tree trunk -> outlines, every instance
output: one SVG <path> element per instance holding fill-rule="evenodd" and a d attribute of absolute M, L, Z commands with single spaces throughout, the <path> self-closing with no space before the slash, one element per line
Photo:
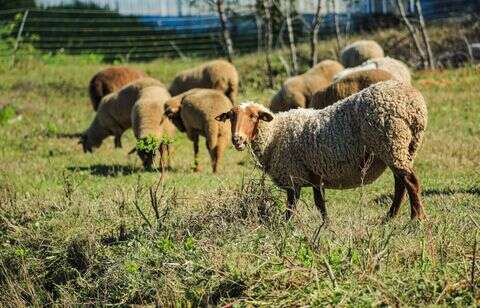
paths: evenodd
<path fill-rule="evenodd" d="M 405 9 L 403 5 L 402 0 L 396 0 L 396 3 L 402 18 L 402 19 L 406 26 L 411 36 L 418 53 L 421 59 L 423 67 L 425 68 L 427 64 L 426 61 L 426 56 L 424 51 L 416 34 L 416 31 L 413 25 L 411 24 L 406 15 Z"/>
<path fill-rule="evenodd" d="M 318 34 L 320 26 L 321 0 L 317 0 L 317 5 L 316 10 L 313 21 L 312 21 L 310 37 L 310 61 L 311 67 L 315 66 L 317 64 L 318 56 L 317 43 L 318 45 Z"/>
<path fill-rule="evenodd" d="M 285 13 L 287 28 L 289 41 L 290 55 L 291 53 L 292 68 L 293 74 L 296 75 L 298 71 L 298 64 L 297 57 L 296 48 L 294 40 L 294 35 L 292 22 L 291 13 L 291 0 L 285 0 Z"/>
<path fill-rule="evenodd" d="M 340 56 L 340 52 L 343 47 L 343 45 L 341 42 L 341 38 L 340 27 L 337 13 L 336 4 L 336 0 L 332 0 L 334 17 L 334 21 L 336 37 L 337 47 L 337 55 L 338 59 Z"/>
<path fill-rule="evenodd" d="M 424 19 L 421 5 L 420 0 L 416 0 L 416 5 L 417 13 L 419 20 L 422 37 L 426 51 L 428 66 L 430 69 L 434 69 L 435 67 L 433 55 L 431 48 L 427 31 Z"/>
<path fill-rule="evenodd" d="M 225 11 L 225 9 L 224 0 L 216 0 L 216 4 L 219 17 L 222 29 L 222 33 L 225 46 L 226 47 L 227 55 L 229 62 L 233 63 L 234 55 L 233 43 L 232 42 L 228 28 L 227 21 L 227 17 Z"/>
<path fill-rule="evenodd" d="M 271 62 L 272 44 L 273 46 L 272 35 L 272 23 L 271 16 L 272 0 L 263 0 L 264 13 L 265 23 L 265 36 L 266 44 L 263 44 L 266 46 L 265 51 L 268 76 L 268 87 L 273 89 L 274 85 L 273 74 Z"/>

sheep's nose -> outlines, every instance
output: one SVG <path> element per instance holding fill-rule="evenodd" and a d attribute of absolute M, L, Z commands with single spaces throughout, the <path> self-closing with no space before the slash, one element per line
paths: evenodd
<path fill-rule="evenodd" d="M 234 143 L 238 143 L 243 141 L 243 138 L 239 135 L 234 135 L 233 138 L 232 137 Z"/>

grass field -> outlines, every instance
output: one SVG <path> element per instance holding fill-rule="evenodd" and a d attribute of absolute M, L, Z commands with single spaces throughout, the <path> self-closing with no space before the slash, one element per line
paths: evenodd
<path fill-rule="evenodd" d="M 327 205 L 332 221 L 330 228 L 321 230 L 318 241 L 313 242 L 313 233 L 322 220 L 314 207 L 310 189 L 303 192 L 297 215 L 287 224 L 283 218 L 285 195 L 264 178 L 247 153 L 228 148 L 217 175 L 212 175 L 206 148 L 201 146 L 202 173 L 193 173 L 193 144 L 178 132 L 174 144 L 173 169 L 161 177 L 159 172 L 143 172 L 138 157 L 126 154 L 135 145 L 131 130 L 124 135 L 124 149 L 114 149 L 112 138 L 93 154 L 84 154 L 73 135 L 87 128 L 93 116 L 86 89 L 89 78 L 105 65 L 86 60 L 65 57 L 48 61 L 32 60 L 20 62 L 15 69 L 0 69 L 0 101 L 11 105 L 17 114 L 12 117 L 2 112 L 0 132 L 0 306 L 100 304 L 217 305 L 262 306 L 345 305 L 360 306 L 383 305 L 480 305 L 480 242 L 474 254 L 480 226 L 480 70 L 476 68 L 414 73 L 414 84 L 428 100 L 429 122 L 424 145 L 415 164 L 421 180 L 428 221 L 409 221 L 409 205 L 403 204 L 400 217 L 388 223 L 382 223 L 391 202 L 393 178 L 389 170 L 372 185 L 345 191 L 327 191 Z M 238 58 L 237 64 L 243 79 L 242 98 L 266 102 L 273 92 L 262 87 L 264 76 L 262 59 L 251 55 Z M 201 62 L 194 58 L 190 61 L 170 60 L 136 65 L 155 77 L 168 83 L 177 71 Z M 156 216 L 148 189 L 158 185 Z"/>

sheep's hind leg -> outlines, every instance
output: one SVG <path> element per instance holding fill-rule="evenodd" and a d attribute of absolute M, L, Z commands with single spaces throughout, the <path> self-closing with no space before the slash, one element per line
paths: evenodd
<path fill-rule="evenodd" d="M 422 220 L 426 218 L 423 207 L 421 199 L 420 188 L 420 184 L 418 179 L 413 171 L 406 171 L 400 170 L 395 173 L 402 181 L 406 189 L 409 196 L 410 203 L 411 209 L 411 219 L 417 219 Z"/>
<path fill-rule="evenodd" d="M 406 192 L 406 188 L 402 178 L 394 173 L 394 178 L 395 184 L 393 201 L 388 214 L 388 219 L 396 217 L 398 213 L 404 198 Z"/>
<path fill-rule="evenodd" d="M 201 172 L 202 169 L 199 163 L 198 157 L 199 147 L 199 137 L 198 133 L 194 132 L 187 132 L 188 137 L 192 140 L 194 148 L 194 171 L 197 172 Z"/>
<path fill-rule="evenodd" d="M 286 221 L 290 220 L 291 217 L 298 201 L 300 197 L 300 193 L 301 189 L 297 187 L 287 188 L 287 202 Z"/>

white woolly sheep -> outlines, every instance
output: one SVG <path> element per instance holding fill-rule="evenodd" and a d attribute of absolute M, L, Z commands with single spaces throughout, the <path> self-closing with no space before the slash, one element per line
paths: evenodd
<path fill-rule="evenodd" d="M 393 78 L 406 84 L 411 84 L 411 74 L 409 69 L 407 65 L 401 61 L 390 57 L 385 57 L 381 58 L 377 58 L 366 61 L 360 65 L 356 67 L 346 69 L 340 72 L 334 76 L 334 81 L 339 81 L 351 74 L 359 71 L 375 69 L 380 69 L 385 71 L 391 74 Z"/>
<path fill-rule="evenodd" d="M 171 98 L 170 94 L 166 88 L 158 86 L 150 86 L 141 90 L 139 97 L 134 105 L 131 113 L 132 129 L 137 140 L 155 137 L 160 143 L 159 148 L 152 152 L 153 149 L 146 149 L 134 148 L 130 153 L 137 152 L 145 168 L 150 170 L 157 150 L 160 150 L 160 155 L 161 163 L 163 163 L 163 156 L 165 149 L 168 156 L 167 168 L 170 166 L 170 147 L 169 143 L 163 144 L 165 137 L 171 139 L 175 132 L 175 127 L 171 122 L 164 114 L 164 105 L 167 100 Z"/>
<path fill-rule="evenodd" d="M 127 67 L 111 67 L 100 71 L 94 75 L 90 81 L 89 86 L 89 94 L 92 106 L 96 112 L 102 98 L 110 93 L 114 92 L 133 81 L 147 76 L 143 71 Z"/>
<path fill-rule="evenodd" d="M 319 209 L 325 222 L 328 221 L 324 197 L 324 188 L 341 189 L 352 188 L 371 183 L 380 176 L 388 166 L 393 172 L 395 180 L 395 193 L 388 217 L 397 216 L 406 189 L 410 199 L 411 217 L 421 219 L 425 216 L 420 196 L 420 187 L 419 182 L 413 170 L 413 161 L 422 142 L 427 120 L 427 110 L 423 96 L 415 88 L 393 80 L 375 84 L 353 95 L 322 110 L 304 109 L 293 110 L 275 115 L 261 105 L 253 103 L 242 104 L 217 117 L 218 121 L 232 120 L 232 142 L 237 150 L 243 150 L 249 143 L 253 154 L 275 183 L 287 191 L 288 219 L 299 197 L 301 187 L 313 187 L 315 203 Z"/>
<path fill-rule="evenodd" d="M 119 90 L 108 95 L 102 99 L 94 119 L 90 126 L 82 136 L 79 143 L 83 145 L 84 152 L 92 152 L 94 148 L 99 148 L 104 139 L 112 135 L 115 137 L 115 147 L 121 147 L 121 137 L 124 131 L 131 127 L 131 111 L 133 106 L 140 96 L 143 89 L 152 86 L 165 87 L 162 83 L 155 79 L 146 77 L 135 81 L 125 86 Z"/>
<path fill-rule="evenodd" d="M 274 112 L 286 111 L 292 109 L 309 107 L 311 99 L 314 93 L 328 86 L 332 81 L 334 75 L 341 71 L 343 67 L 339 62 L 332 60 L 324 60 L 303 74 L 289 78 L 284 82 L 280 90 L 272 99 L 270 105 L 270 109 Z"/>
<path fill-rule="evenodd" d="M 328 87 L 316 93 L 313 97 L 310 107 L 316 109 L 322 109 L 338 101 L 361 91 L 361 90 L 379 82 L 394 79 L 392 75 L 385 71 L 377 69 L 368 70 L 355 72 L 332 84 Z"/>
<path fill-rule="evenodd" d="M 192 89 L 192 90 L 173 98 L 165 103 L 165 113 L 179 130 L 186 133 L 188 137 L 194 144 L 194 155 L 195 171 L 201 170 L 198 160 L 198 148 L 199 135 L 206 137 L 206 145 L 210 155 L 211 159 L 213 173 L 217 173 L 218 164 L 222 157 L 225 149 L 228 145 L 230 137 L 230 123 L 220 123 L 215 120 L 215 116 L 231 109 L 233 105 L 229 99 L 220 91 L 209 89 Z"/>
<path fill-rule="evenodd" d="M 361 40 L 353 43 L 349 45 L 342 49 L 340 56 L 342 64 L 346 67 L 353 67 L 357 66 L 370 59 L 384 57 L 384 52 L 381 46 L 376 42 L 372 40 Z"/>
<path fill-rule="evenodd" d="M 178 74 L 177 75 L 171 84 L 169 90 L 172 96 L 176 96 L 191 89 L 198 88 L 214 89 L 223 92 L 234 104 L 238 94 L 239 82 L 239 75 L 234 65 L 224 60 L 215 60 L 203 64 L 195 68 L 183 71 Z"/>

